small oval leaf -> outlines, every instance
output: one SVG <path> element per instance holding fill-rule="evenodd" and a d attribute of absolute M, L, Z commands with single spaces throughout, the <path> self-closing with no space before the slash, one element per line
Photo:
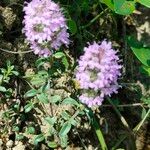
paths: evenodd
<path fill-rule="evenodd" d="M 43 134 L 41 134 L 37 135 L 34 139 L 34 145 L 38 145 L 37 144 L 45 139 Z"/>
<path fill-rule="evenodd" d="M 49 142 L 48 145 L 50 148 L 56 148 L 57 147 L 57 143 L 53 141 L 54 142 Z"/>
<path fill-rule="evenodd" d="M 66 98 L 65 98 L 62 103 L 64 105 L 74 105 L 79 106 L 78 102 L 72 98 L 70 97 Z"/>
<path fill-rule="evenodd" d="M 49 116 L 45 118 L 45 122 L 46 120 L 50 125 L 54 125 L 55 121 L 56 123 L 57 118 L 55 117 L 49 117 Z"/>
<path fill-rule="evenodd" d="M 62 52 L 56 52 L 54 55 L 54 57 L 58 59 L 64 57 L 66 55 Z"/>
<path fill-rule="evenodd" d="M 32 110 L 32 108 L 35 106 L 31 103 L 27 104 L 24 108 L 25 109 L 25 113 L 27 113 Z"/>
<path fill-rule="evenodd" d="M 49 102 L 47 95 L 44 93 L 40 93 L 42 94 L 38 94 L 37 97 L 39 101 L 43 103 L 48 104 Z"/>
<path fill-rule="evenodd" d="M 7 91 L 5 87 L 1 86 L 0 87 L 0 92 L 6 92 Z"/>
<path fill-rule="evenodd" d="M 73 20 L 68 20 L 68 25 L 69 29 L 72 34 L 72 35 L 76 34 L 77 30 L 77 26 L 75 21 Z"/>
<path fill-rule="evenodd" d="M 60 136 L 64 136 L 67 135 L 68 131 L 69 132 L 71 128 L 71 123 L 69 122 L 65 122 L 61 129 L 59 133 Z"/>
<path fill-rule="evenodd" d="M 61 100 L 61 96 L 57 95 L 52 96 L 50 97 L 50 101 L 51 103 L 55 103 Z"/>
<path fill-rule="evenodd" d="M 37 90 L 33 89 L 30 90 L 25 93 L 25 96 L 26 98 L 35 96 L 37 94 Z"/>

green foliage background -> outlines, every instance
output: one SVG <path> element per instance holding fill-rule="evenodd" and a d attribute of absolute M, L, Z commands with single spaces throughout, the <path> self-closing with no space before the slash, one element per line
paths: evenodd
<path fill-rule="evenodd" d="M 143 139 L 150 139 L 141 127 L 149 129 L 150 99 L 150 51 L 149 44 L 146 40 L 149 33 L 146 32 L 142 34 L 142 39 L 138 37 L 140 26 L 140 22 L 144 23 L 148 22 L 149 16 L 150 1 L 146 0 L 78 0 L 55 0 L 63 9 L 64 15 L 66 16 L 69 29 L 70 37 L 71 42 L 68 49 L 63 47 L 56 52 L 49 58 L 39 58 L 32 54 L 22 32 L 23 25 L 22 22 L 24 16 L 22 9 L 24 4 L 24 0 L 1 0 L 0 3 L 0 86 L 0 139 L 2 143 L 0 148 L 8 149 L 8 142 L 12 141 L 12 147 L 17 147 L 19 141 L 24 148 L 42 150 L 44 144 L 45 149 L 63 148 L 61 149 L 70 148 L 73 144 L 73 148 L 88 149 L 88 146 L 92 146 L 95 149 L 100 149 L 104 150 L 109 149 L 115 150 L 120 148 L 124 149 L 128 148 L 133 150 L 143 146 L 142 142 L 137 143 L 139 131 L 144 133 L 141 135 Z M 122 74 L 122 78 L 118 80 L 122 87 L 119 91 L 119 95 L 113 95 L 110 99 L 106 99 L 102 106 L 98 108 L 90 109 L 79 102 L 78 97 L 80 90 L 79 84 L 74 77 L 75 70 L 79 56 L 83 54 L 83 49 L 89 41 L 91 43 L 94 41 L 98 42 L 104 39 L 107 39 L 113 42 L 113 47 L 119 51 L 119 56 L 122 60 L 123 67 Z M 145 140 L 146 146 L 149 147 L 149 140 Z"/>

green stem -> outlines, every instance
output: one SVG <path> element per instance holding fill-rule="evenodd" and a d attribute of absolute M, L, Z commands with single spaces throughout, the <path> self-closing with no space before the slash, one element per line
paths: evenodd
<path fill-rule="evenodd" d="M 114 106 L 118 107 L 122 107 L 120 108 L 125 107 L 140 107 L 138 106 L 143 107 L 147 107 L 149 106 L 144 106 L 144 103 L 134 103 L 132 104 L 127 104 L 117 105 Z M 113 107 L 113 106 L 108 104 L 104 104 L 100 107 Z"/>
<path fill-rule="evenodd" d="M 119 146 L 127 137 L 127 135 L 122 135 L 124 136 L 121 136 L 115 145 L 115 146 L 112 147 L 112 150 L 116 150 Z"/>
<path fill-rule="evenodd" d="M 105 12 L 109 9 L 107 8 L 95 17 L 87 24 L 83 26 L 81 26 L 81 29 L 84 29 L 88 27 L 92 24 L 103 14 L 105 13 L 103 12 Z"/>
<path fill-rule="evenodd" d="M 124 126 L 128 129 L 129 129 L 129 125 L 128 124 L 124 117 L 122 116 L 120 112 L 117 108 L 113 103 L 109 97 L 108 99 L 109 103 L 110 103 L 119 117 Z"/>
<path fill-rule="evenodd" d="M 102 150 L 108 150 L 107 146 L 104 139 L 102 132 L 97 121 L 96 120 L 96 119 L 91 109 L 90 114 L 91 112 L 91 116 L 93 120 L 92 124 L 94 128 L 98 139 L 101 146 Z"/>
<path fill-rule="evenodd" d="M 16 51 L 18 52 L 11 51 L 4 49 L 0 48 L 1 51 L 13 54 L 24 54 L 28 53 L 33 52 L 33 50 L 23 51 Z"/>
<path fill-rule="evenodd" d="M 134 140 L 135 141 L 134 137 L 133 132 L 130 128 L 127 122 L 123 116 L 122 116 L 120 112 L 117 108 L 113 103 L 111 99 L 109 97 L 108 99 L 109 103 L 112 105 L 115 111 L 119 117 L 124 126 L 127 130 L 128 132 L 127 131 L 128 135 L 128 136 L 131 140 L 130 139 L 131 144 L 129 145 L 131 145 L 131 149 L 136 149 L 135 146 L 136 148 L 135 144 Z"/>
<path fill-rule="evenodd" d="M 140 129 L 144 122 L 146 120 L 150 113 L 150 109 L 149 109 L 146 114 L 142 120 L 133 130 L 135 132 L 136 132 Z"/>
<path fill-rule="evenodd" d="M 140 123 L 132 130 L 135 132 L 137 132 L 141 127 L 146 119 L 150 113 L 150 108 L 141 122 L 140 120 Z M 127 135 L 125 135 L 121 138 L 120 139 L 112 149 L 113 150 L 115 150 L 121 143 L 122 141 L 123 143 L 123 139 L 124 141 L 127 137 Z"/>

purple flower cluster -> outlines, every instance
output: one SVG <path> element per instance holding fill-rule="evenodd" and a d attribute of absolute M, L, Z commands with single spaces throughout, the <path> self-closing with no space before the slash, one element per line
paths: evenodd
<path fill-rule="evenodd" d="M 27 3 L 23 10 L 24 10 L 25 14 L 23 22 L 24 23 L 24 27 L 23 32 L 25 33 L 26 37 L 29 42 L 31 46 L 31 49 L 33 49 L 35 54 L 46 57 L 50 55 L 51 55 L 53 49 L 56 50 L 63 44 L 68 45 L 69 43 L 69 35 L 67 32 L 67 28 L 66 21 L 63 14 L 62 15 L 62 11 L 60 8 L 57 4 L 50 0 L 32 0 L 31 2 Z"/>
<path fill-rule="evenodd" d="M 118 64 L 119 58 L 116 54 L 118 52 L 112 49 L 112 47 L 111 42 L 108 42 L 104 40 L 100 45 L 95 42 L 87 47 L 84 48 L 84 55 L 80 57 L 79 64 L 76 74 L 76 78 L 79 82 L 80 83 L 80 87 L 82 90 L 82 94 L 79 98 L 82 102 L 86 104 L 90 107 L 96 105 L 101 105 L 104 98 L 104 96 L 111 96 L 112 93 L 117 93 L 119 86 L 117 82 L 118 77 L 121 75 L 120 70 L 122 66 Z"/>

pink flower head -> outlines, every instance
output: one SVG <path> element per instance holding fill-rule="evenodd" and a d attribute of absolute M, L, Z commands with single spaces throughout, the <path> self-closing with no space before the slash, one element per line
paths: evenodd
<path fill-rule="evenodd" d="M 121 75 L 120 70 L 122 66 L 118 64 L 119 58 L 116 54 L 117 53 L 114 49 L 113 51 L 111 43 L 104 40 L 100 45 L 95 42 L 87 47 L 84 48 L 84 55 L 80 57 L 79 62 L 78 60 L 79 65 L 77 69 L 76 75 L 76 79 L 79 81 L 81 89 L 83 89 L 84 90 L 84 94 L 80 95 L 80 100 L 84 103 L 91 107 L 91 106 L 96 105 L 101 105 L 102 102 L 104 98 L 104 96 L 111 96 L 112 93 L 117 93 L 119 86 L 117 82 L 118 77 Z M 89 90 L 98 91 L 95 95 L 89 96 L 89 94 L 85 94 L 86 93 L 85 91 L 88 93 Z"/>
<path fill-rule="evenodd" d="M 50 51 L 53 49 L 57 49 L 63 44 L 65 44 L 67 46 L 69 43 L 69 35 L 67 32 L 67 28 L 66 21 L 63 14 L 61 9 L 60 9 L 59 5 L 50 0 L 32 0 L 31 2 L 27 3 L 23 10 L 24 10 L 25 14 L 23 22 L 24 23 L 24 27 L 23 32 L 24 32 L 26 37 L 35 53 L 36 54 L 47 57 L 47 56 L 51 55 L 51 52 L 47 52 Z"/>

